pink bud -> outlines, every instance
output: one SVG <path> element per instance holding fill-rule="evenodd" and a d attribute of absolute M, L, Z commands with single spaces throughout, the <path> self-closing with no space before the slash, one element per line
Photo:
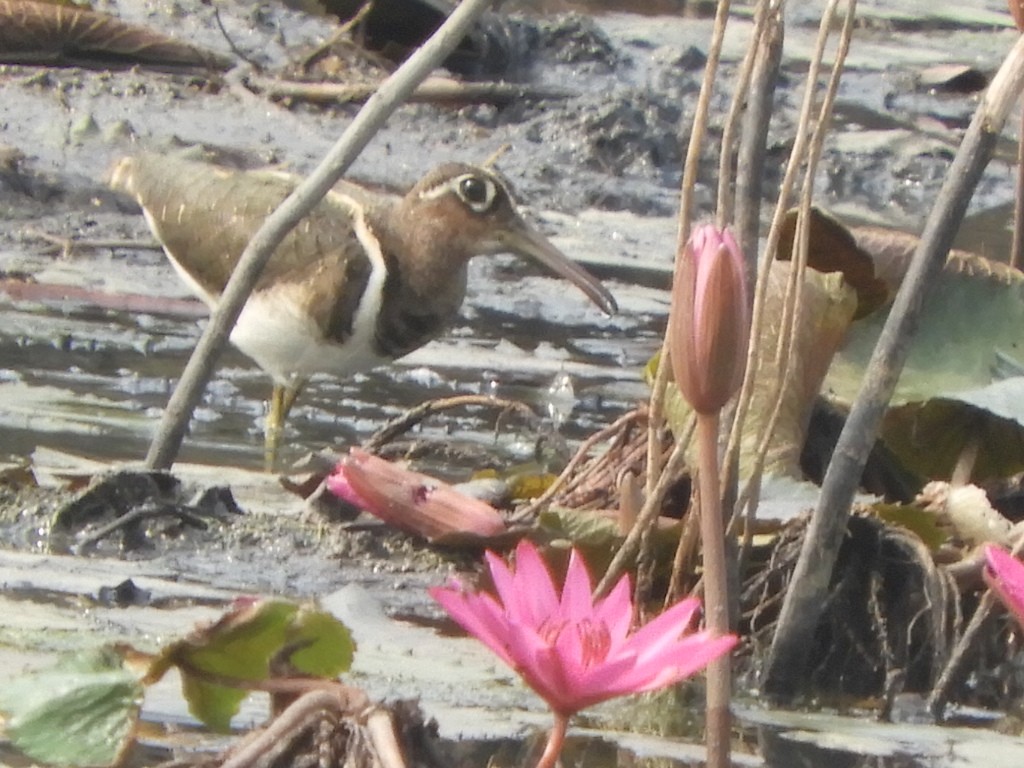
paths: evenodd
<path fill-rule="evenodd" d="M 463 537 L 489 538 L 504 534 L 507 529 L 499 513 L 485 502 L 466 496 L 447 484 L 423 474 L 411 471 L 358 449 L 352 449 L 349 455 L 339 463 L 326 482 L 328 490 L 337 496 L 397 527 L 431 541 L 454 540 Z"/>
<path fill-rule="evenodd" d="M 744 262 L 738 246 L 728 230 L 720 230 L 712 225 L 702 225 L 695 229 L 686 245 L 678 256 L 673 282 L 669 329 L 669 347 L 675 380 L 681 392 L 696 412 L 707 415 L 718 412 L 738 390 L 743 379 L 750 328 Z"/>

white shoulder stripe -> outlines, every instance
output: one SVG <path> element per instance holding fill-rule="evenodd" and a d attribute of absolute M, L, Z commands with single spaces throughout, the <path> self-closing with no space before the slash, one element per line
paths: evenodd
<path fill-rule="evenodd" d="M 387 268 L 379 240 L 371 230 L 366 219 L 364 208 L 349 196 L 336 192 L 329 192 L 331 196 L 350 209 L 353 219 L 353 229 L 363 250 L 371 264 L 371 271 L 364 291 L 360 299 L 352 324 L 352 337 L 349 341 L 357 348 L 374 349 L 374 342 L 377 320 L 383 304 L 383 291 L 387 276 Z"/>

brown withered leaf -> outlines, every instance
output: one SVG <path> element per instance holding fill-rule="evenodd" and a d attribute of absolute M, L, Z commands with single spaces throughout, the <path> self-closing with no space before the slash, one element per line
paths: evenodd
<path fill-rule="evenodd" d="M 834 272 L 842 273 L 847 283 L 857 292 L 857 309 L 854 319 L 866 316 L 886 302 L 890 296 L 890 289 L 881 279 L 871 253 L 855 239 L 850 229 L 827 213 L 817 208 L 811 208 L 808 256 L 808 265 L 817 271 L 826 274 Z M 796 210 L 788 211 L 782 226 L 778 251 L 780 260 L 791 260 L 797 217 Z"/>
<path fill-rule="evenodd" d="M 234 65 L 229 58 L 173 39 L 146 28 L 125 23 L 114 17 L 85 9 L 34 0 L 0 0 L 0 63 L 13 64 L 114 68 L 138 65 L 163 69 L 209 69 L 223 71 Z"/>
<path fill-rule="evenodd" d="M 901 284 L 920 239 L 917 235 L 889 228 L 873 226 L 857 226 L 849 230 L 859 249 L 868 254 L 874 263 L 875 275 L 888 286 L 889 292 L 894 294 Z M 948 274 L 959 274 L 965 277 L 984 277 L 1000 283 L 1009 284 L 1019 281 L 1023 277 L 1020 272 L 1003 263 L 966 250 L 952 249 L 948 255 L 944 270 Z"/>

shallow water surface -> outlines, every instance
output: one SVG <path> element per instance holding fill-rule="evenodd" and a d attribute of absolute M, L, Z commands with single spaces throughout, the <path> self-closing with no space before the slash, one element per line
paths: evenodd
<path fill-rule="evenodd" d="M 411 105 L 400 110 L 352 168 L 353 176 L 404 187 L 441 159 L 481 161 L 507 142 L 513 146 L 500 163 L 534 220 L 560 248 L 603 278 L 622 308 L 615 318 L 603 317 L 576 289 L 505 256 L 478 260 L 471 267 L 469 295 L 456 324 L 443 338 L 390 367 L 348 378 L 314 377 L 289 419 L 284 460 L 327 445 L 339 450 L 362 441 L 411 405 L 458 393 L 494 394 L 528 401 L 538 413 L 537 423 L 496 425 L 491 412 L 451 412 L 432 419 L 412 436 L 461 448 L 460 459 L 442 468 L 456 478 L 485 463 L 533 460 L 541 440 L 565 457 L 572 445 L 647 397 L 640 370 L 658 348 L 667 310 L 681 150 L 701 74 L 692 54 L 707 51 L 708 19 L 640 16 L 617 12 L 592 19 L 612 53 L 574 59 L 572 45 L 537 56 L 536 82 L 573 89 L 570 99 L 498 107 Z M 0 463 L 21 463 L 42 447 L 103 459 L 142 459 L 158 418 L 206 317 L 158 252 L 121 245 L 56 256 L 36 234 L 148 240 L 139 212 L 104 190 L 102 172 L 117 155 L 199 142 L 219 145 L 302 173 L 322 155 L 355 110 L 287 109 L 226 87 L 204 87 L 185 77 L 136 70 L 113 73 L 0 68 L 0 144 L 23 153 L 23 176 L 0 175 L 0 280 L 27 274 L 38 283 L 18 289 L 0 282 Z M 468 736 L 523 763 L 524 735 L 548 724 L 541 708 L 508 674 L 474 651 L 447 652 L 464 664 L 476 658 L 492 685 L 455 690 L 415 648 L 434 648 L 435 637 L 392 616 L 429 611 L 424 590 L 443 576 L 418 570 L 392 551 L 373 569 L 359 567 L 298 523 L 278 536 L 214 533 L 143 563 L 34 556 L 0 550 L 7 586 L 34 581 L 68 597 L 53 613 L 6 606 L 36 629 L 61 628 L 47 638 L 72 648 L 112 636 L 147 642 L 216 615 L 215 602 L 245 591 L 336 598 L 340 616 L 360 605 L 355 622 L 366 635 L 357 680 L 376 695 L 417 695 L 448 737 Z M 977 97 L 938 94 L 912 85 L 921 67 L 959 61 L 990 72 L 1015 37 L 1001 1 L 983 0 L 972 4 L 861 2 L 862 18 L 818 180 L 819 203 L 848 218 L 919 230 Z M 1021 764 L 1024 747 L 1019 741 L 937 729 L 912 733 L 879 729 L 839 736 L 840 723 L 868 726 L 867 718 L 790 719 L 744 709 L 736 765 L 929 767 Z M 225 482 L 219 467 L 261 467 L 262 421 L 270 381 L 248 359 L 229 348 L 195 415 L 181 458 L 211 466 L 205 482 Z M 692 740 L 621 733 L 604 711 L 575 730 L 566 765 L 696 765 L 703 752 Z M 787 149 L 821 2 L 794 5 L 764 187 L 769 201 Z M 237 43 L 264 51 L 274 64 L 331 33 L 326 21 L 276 9 L 254 25 L 246 3 L 221 3 L 221 12 Z M 180 582 L 203 594 L 181 611 L 77 608 L 102 585 L 129 576 L 170 592 Z M 223 42 L 198 1 L 176 14 L 163 3 L 108 0 L 101 6 L 221 50 Z M 982 236 L 999 257 L 1011 198 L 1011 156 L 1001 148 L 972 205 Z M 244 508 L 292 522 L 299 501 L 279 497 L 252 474 L 228 476 Z M 744 7 L 728 35 L 716 111 L 723 111 L 749 25 Z M 0 679 L 27 663 L 40 663 L 40 649 L 0 642 Z M 158 720 L 186 719 L 173 687 L 154 691 L 146 711 Z M 715 158 L 707 151 L 697 195 L 701 216 L 710 214 Z M 71 286 L 76 299 L 54 298 L 51 286 Z M 70 583 L 48 583 L 41 572 L 68 575 Z M 338 598 L 352 584 L 368 593 Z M 263 716 L 256 704 L 246 724 Z"/>

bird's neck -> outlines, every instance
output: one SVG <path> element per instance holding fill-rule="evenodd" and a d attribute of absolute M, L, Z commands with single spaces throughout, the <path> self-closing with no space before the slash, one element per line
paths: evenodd
<path fill-rule="evenodd" d="M 439 336 L 455 319 L 466 292 L 468 257 L 448 248 L 435 220 L 411 217 L 399 208 L 386 213 L 380 208 L 368 211 L 367 217 L 372 230 L 379 240 L 388 271 L 383 292 L 383 301 L 377 323 L 376 340 L 381 352 L 397 358 Z"/>
<path fill-rule="evenodd" d="M 379 239 L 389 273 L 389 282 L 395 281 L 393 289 L 400 292 L 409 301 L 441 302 L 456 310 L 464 297 L 466 286 L 467 264 L 471 254 L 465 253 L 458 238 L 445 231 L 442 221 L 430 216 L 416 216 L 400 201 L 389 200 L 368 211 L 368 218 L 371 228 Z"/>

